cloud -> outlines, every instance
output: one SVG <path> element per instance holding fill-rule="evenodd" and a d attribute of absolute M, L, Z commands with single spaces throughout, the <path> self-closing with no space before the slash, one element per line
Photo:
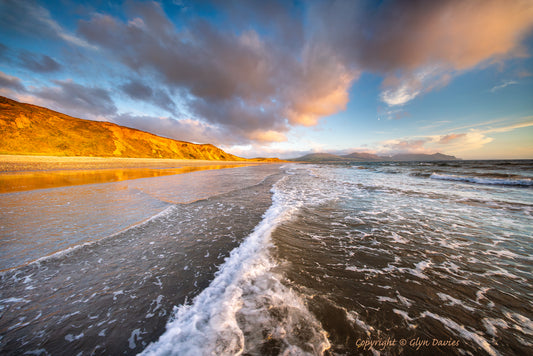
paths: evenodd
<path fill-rule="evenodd" d="M 264 142 L 282 142 L 287 141 L 287 137 L 283 134 L 279 132 L 272 130 L 268 130 L 270 131 L 259 131 L 254 133 L 253 131 L 250 136 L 250 137 L 253 141 Z"/>
<path fill-rule="evenodd" d="M 291 21 L 281 11 L 281 2 L 270 6 L 259 2 L 252 2 L 242 7 L 244 12 L 252 11 L 247 6 L 267 7 L 280 20 L 272 25 L 264 20 L 266 35 L 262 37 L 255 31 L 249 28 L 232 31 L 224 31 L 201 19 L 188 20 L 187 27 L 179 29 L 174 26 L 157 3 L 129 3 L 129 20 L 123 20 L 103 14 L 95 14 L 88 20 L 79 22 L 78 31 L 88 42 L 101 48 L 136 73 L 152 76 L 164 83 L 166 87 L 181 98 L 194 117 L 212 125 L 223 127 L 245 140 L 271 139 L 275 142 L 279 141 L 290 126 L 297 125 L 311 126 L 317 124 L 320 118 L 337 112 L 345 108 L 349 98 L 348 90 L 359 73 L 348 67 L 327 47 L 302 43 L 292 46 L 301 35 L 281 36 L 281 32 L 289 30 Z M 226 11 L 236 5 L 228 2 Z M 128 88 L 133 93 L 140 88 Z"/>
<path fill-rule="evenodd" d="M 1 71 L 0 72 L 0 87 L 11 89 L 16 90 L 14 91 L 24 92 L 25 88 L 19 78 L 12 76 L 9 75 Z"/>
<path fill-rule="evenodd" d="M 167 3 L 129 1 L 112 7 L 112 12 L 99 11 L 81 15 L 76 31 L 69 28 L 40 4 L 34 1 L 5 0 L 0 6 L 0 24 L 3 31 L 56 40 L 73 45 L 68 48 L 69 59 L 56 59 L 35 53 L 23 58 L 13 52 L 19 66 L 42 74 L 69 70 L 70 77 L 87 79 L 87 66 L 103 68 L 98 77 L 107 80 L 96 85 L 78 84 L 71 81 L 54 81 L 52 85 L 31 90 L 38 100 L 52 103 L 56 109 L 88 118 L 115 118 L 152 132 L 177 134 L 189 128 L 195 138 L 219 140 L 222 136 L 213 132 L 218 131 L 231 138 L 232 144 L 282 142 L 294 126 L 315 126 L 324 117 L 345 110 L 350 99 L 349 90 L 363 72 L 371 72 L 383 77 L 380 97 L 387 119 L 398 119 L 406 115 L 405 105 L 421 95 L 448 84 L 453 77 L 474 68 L 528 55 L 521 44 L 533 25 L 533 4 L 526 0 L 458 0 L 426 1 L 414 0 L 298 2 L 252 0 L 248 1 L 192 2 L 186 6 Z M 166 121 L 154 116 L 129 116 L 118 110 L 113 99 L 117 94 L 135 101 L 142 101 L 167 112 L 173 117 Z M 388 149 L 425 149 L 436 142 L 417 143 L 416 139 L 388 143 Z M 91 57 L 87 49 L 98 49 L 98 58 Z M 0 45 L 0 56 L 5 59 L 7 48 Z M 451 143 L 467 137 L 443 138 Z M 9 80 L 12 90 L 24 88 Z M 84 59 L 77 66 L 73 56 Z M 67 70 L 59 63 L 73 63 Z M 163 9 L 172 9 L 172 15 L 167 15 Z"/>
<path fill-rule="evenodd" d="M 502 133 L 533 126 L 533 121 L 531 116 L 522 118 L 523 122 L 498 127 L 472 128 L 466 132 L 454 132 L 442 135 L 434 135 L 430 136 L 390 140 L 379 143 L 378 152 L 396 153 L 400 152 L 431 153 L 442 152 L 459 156 L 481 148 L 494 141 L 495 138 L 488 136 L 493 133 Z M 483 123 L 479 125 L 485 125 L 488 123 Z"/>
<path fill-rule="evenodd" d="M 131 82 L 121 85 L 120 88 L 133 99 L 143 99 L 150 98 L 153 94 L 152 89 L 148 86 L 138 81 L 129 81 Z"/>
<path fill-rule="evenodd" d="M 0 28 L 7 30 L 39 37 L 44 38 L 59 38 L 68 43 L 81 47 L 95 49 L 89 44 L 84 40 L 76 36 L 65 29 L 54 20 L 47 9 L 39 5 L 36 1 L 31 1 L 3 0 L 0 4 Z"/>
<path fill-rule="evenodd" d="M 489 64 L 510 58 L 526 56 L 525 51 L 521 43 L 533 26 L 533 2 L 526 0 L 501 1 L 497 0 L 447 0 L 443 1 L 384 1 L 377 5 L 371 1 L 322 3 L 315 10 L 315 20 L 322 24 L 320 36 L 323 42 L 327 41 L 344 57 L 346 62 L 352 63 L 360 68 L 378 73 L 385 76 L 381 99 L 390 106 L 404 105 L 419 95 L 445 84 L 456 74 L 483 64 Z"/>
<path fill-rule="evenodd" d="M 162 108 L 171 114 L 177 115 L 177 108 L 175 103 L 165 91 L 161 89 L 153 89 L 149 86 L 140 81 L 130 79 L 130 81 L 120 86 L 120 89 L 125 93 L 132 99 L 141 100 L 152 104 L 158 107 Z"/>
<path fill-rule="evenodd" d="M 474 130 L 464 133 L 452 133 L 444 135 L 439 135 L 420 137 L 405 138 L 389 140 L 379 143 L 376 151 L 382 154 L 415 153 L 433 154 L 439 152 L 439 153 L 452 154 L 460 157 L 462 153 L 481 148 L 485 145 L 493 141 L 493 138 L 487 137 L 486 133 Z"/>
<path fill-rule="evenodd" d="M 523 119 L 525 119 L 530 120 L 528 121 L 519 123 L 511 125 L 495 128 L 490 128 L 483 130 L 483 133 L 500 133 L 512 131 L 516 129 L 528 127 L 533 126 L 532 116 L 530 116 Z"/>
<path fill-rule="evenodd" d="M 211 143 L 216 144 L 220 143 L 233 144 L 231 137 L 225 131 L 197 120 L 189 119 L 176 120 L 168 117 L 157 117 L 142 115 L 119 114 L 113 117 L 111 121 L 115 123 L 123 126 L 135 128 L 161 136 L 183 141 L 199 143 Z"/>
<path fill-rule="evenodd" d="M 389 140 L 382 142 L 378 151 L 382 153 L 394 154 L 399 153 L 433 153 L 429 149 L 425 147 L 426 143 L 431 139 L 428 138 L 418 138 L 414 139 L 397 139 Z"/>
<path fill-rule="evenodd" d="M 467 135 L 463 133 L 460 134 L 450 134 L 443 136 L 438 139 L 438 143 L 441 144 L 448 144 L 451 142 L 456 141 L 465 137 Z"/>
<path fill-rule="evenodd" d="M 513 80 L 508 80 L 499 85 L 493 87 L 490 91 L 492 93 L 493 93 L 506 87 L 510 85 L 514 85 L 518 84 L 518 82 Z"/>
<path fill-rule="evenodd" d="M 108 118 L 116 113 L 117 109 L 108 91 L 102 88 L 81 85 L 70 80 L 60 81 L 53 81 L 57 86 L 38 88 L 31 93 L 38 98 L 49 107 L 63 112 L 69 115 L 79 117 L 86 119 L 97 119 Z"/>
<path fill-rule="evenodd" d="M 380 95 L 381 100 L 385 103 L 390 106 L 400 106 L 405 104 L 415 98 L 420 92 L 420 88 L 413 87 L 406 83 L 404 83 L 400 87 L 384 90 Z"/>
<path fill-rule="evenodd" d="M 44 73 L 59 71 L 61 69 L 61 65 L 52 58 L 46 55 L 41 55 L 34 53 L 26 51 L 22 51 L 19 55 L 19 60 L 22 66 L 31 70 L 35 72 Z"/>
<path fill-rule="evenodd" d="M 475 130 L 472 130 L 466 133 L 452 134 L 441 136 L 433 137 L 432 143 L 434 143 L 431 147 L 438 151 L 445 151 L 456 155 L 465 152 L 478 149 L 493 141 L 494 139 L 486 136 L 486 133 Z"/>
<path fill-rule="evenodd" d="M 13 67 L 20 67 L 31 70 L 32 72 L 39 73 L 50 73 L 59 71 L 63 69 L 62 65 L 52 58 L 46 55 L 25 50 L 20 50 L 12 49 L 0 43 L 0 58 L 4 63 Z"/>

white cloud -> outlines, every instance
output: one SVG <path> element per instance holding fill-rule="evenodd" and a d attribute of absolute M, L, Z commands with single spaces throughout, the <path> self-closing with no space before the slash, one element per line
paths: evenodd
<path fill-rule="evenodd" d="M 399 87 L 394 89 L 388 89 L 381 93 L 380 97 L 383 102 L 390 106 L 399 106 L 403 105 L 412 100 L 420 93 L 420 90 L 415 89 L 411 87 L 407 84 L 404 84 Z"/>
<path fill-rule="evenodd" d="M 490 91 L 492 93 L 493 93 L 510 85 L 514 85 L 518 84 L 518 82 L 513 80 L 508 80 L 501 84 L 493 87 Z"/>

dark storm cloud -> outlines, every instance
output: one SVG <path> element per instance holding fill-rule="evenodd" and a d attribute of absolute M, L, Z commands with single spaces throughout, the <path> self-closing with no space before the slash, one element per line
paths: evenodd
<path fill-rule="evenodd" d="M 96 87 L 88 87 L 68 80 L 66 81 L 53 81 L 58 86 L 41 88 L 32 92 L 36 97 L 50 102 L 50 107 L 59 107 L 67 114 L 87 119 L 87 115 L 107 117 L 114 115 L 117 111 L 117 109 L 107 90 Z"/>

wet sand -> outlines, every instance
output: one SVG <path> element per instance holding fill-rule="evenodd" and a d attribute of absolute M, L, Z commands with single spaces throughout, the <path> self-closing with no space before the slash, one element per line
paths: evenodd
<path fill-rule="evenodd" d="M 187 173 L 202 170 L 219 169 L 264 164 L 268 164 L 263 162 L 243 161 L 220 161 L 130 158 L 74 157 L 32 156 L 12 155 L 0 155 L 0 194 L 21 191 L 50 188 L 65 186 L 112 182 L 133 179 Z"/>

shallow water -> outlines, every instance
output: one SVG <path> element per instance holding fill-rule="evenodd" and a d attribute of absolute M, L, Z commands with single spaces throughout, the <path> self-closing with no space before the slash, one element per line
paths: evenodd
<path fill-rule="evenodd" d="M 139 352 L 147 355 L 218 355 L 487 354 L 488 355 L 527 354 L 533 345 L 533 164 L 527 161 L 260 166 L 131 181 L 124 192 L 130 199 L 137 199 L 143 203 L 123 204 L 115 215 L 136 220 L 123 232 L 112 231 L 111 236 L 2 273 L 0 298 L 0 350 L 7 354 L 135 354 Z M 113 221 L 98 217 L 92 223 L 81 214 L 88 208 L 76 201 L 78 222 L 87 221 L 90 230 L 101 219 L 120 231 L 124 219 Z M 88 242 L 74 230 L 54 226 L 62 235 L 59 239 L 75 245 Z M 92 186 L 100 197 L 113 197 L 105 184 Z"/>
<path fill-rule="evenodd" d="M 405 165 L 398 167 L 368 165 L 364 167 L 313 167 L 299 168 L 301 177 L 296 186 L 308 186 L 308 191 L 321 191 L 325 198 L 312 207 L 307 203 L 290 222 L 281 225 L 272 236 L 276 246 L 276 259 L 287 262 L 284 274 L 287 283 L 304 296 L 309 308 L 329 334 L 332 354 L 355 354 L 373 349 L 386 354 L 461 354 L 468 352 L 475 354 L 527 354 L 533 344 L 533 275 L 532 219 L 533 197 L 531 189 L 510 185 L 476 185 L 462 181 L 441 181 L 420 174 L 420 168 Z M 399 172 L 391 175 L 391 168 Z"/>
<path fill-rule="evenodd" d="M 162 176 L 189 173 L 197 171 L 240 167 L 244 165 L 211 165 L 200 165 L 171 168 L 136 168 L 114 169 L 96 169 L 88 170 L 84 169 L 72 170 L 40 171 L 32 171 L 4 172 L 0 173 L 0 194 L 7 193 L 70 186 L 116 182 L 133 179 L 157 177 Z"/>
<path fill-rule="evenodd" d="M 165 191 L 164 197 L 193 202 L 171 205 L 154 217 L 125 231 L 83 246 L 65 251 L 29 264 L 3 272 L 1 282 L 0 312 L 1 354 L 16 354 L 26 352 L 37 354 L 122 354 L 133 354 L 140 351 L 163 332 L 173 307 L 191 299 L 208 285 L 218 267 L 230 253 L 259 222 L 263 213 L 271 203 L 269 191 L 273 182 L 270 176 L 278 171 L 277 166 L 237 168 L 230 173 L 223 171 L 200 172 L 181 176 L 167 176 L 164 180 L 130 181 L 137 188 L 144 187 L 155 196 Z M 55 195 L 56 192 L 42 190 L 41 194 Z M 162 188 L 166 186 L 174 189 L 174 194 Z M 213 186 L 214 180 L 221 183 Z M 99 198 L 104 199 L 108 191 Z"/>
<path fill-rule="evenodd" d="M 253 167 L 241 167 L 233 169 L 231 173 L 219 171 L 205 172 L 214 168 L 227 168 L 234 166 L 218 166 L 185 167 L 178 172 L 189 174 L 168 175 L 100 184 L 88 184 L 76 186 L 66 186 L 50 189 L 39 189 L 5 194 L 1 194 L 0 215 L 0 234 L 2 238 L 0 245 L 0 271 L 22 265 L 34 260 L 115 234 L 150 218 L 177 203 L 186 203 L 257 183 L 264 175 L 256 175 Z M 48 177 L 55 172 L 47 172 Z M 147 171 L 135 171 L 140 174 Z"/>

